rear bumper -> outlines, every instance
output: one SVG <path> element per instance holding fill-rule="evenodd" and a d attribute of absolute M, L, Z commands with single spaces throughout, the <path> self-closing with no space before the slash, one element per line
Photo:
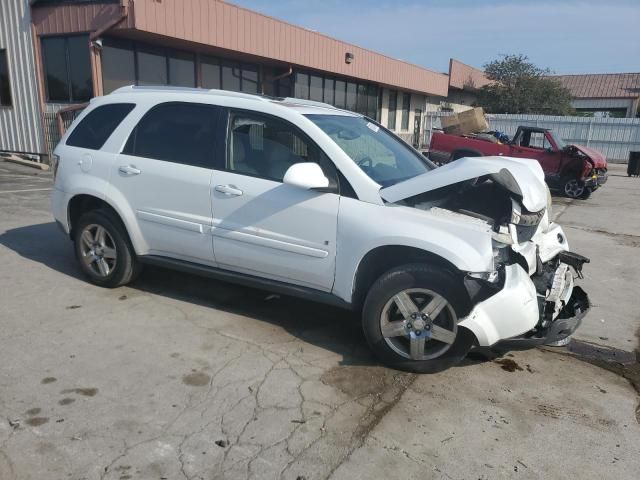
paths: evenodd
<path fill-rule="evenodd" d="M 53 188 L 50 198 L 50 203 L 51 211 L 56 222 L 66 234 L 69 234 L 69 227 L 67 206 L 69 200 L 68 196 L 64 191 Z"/>

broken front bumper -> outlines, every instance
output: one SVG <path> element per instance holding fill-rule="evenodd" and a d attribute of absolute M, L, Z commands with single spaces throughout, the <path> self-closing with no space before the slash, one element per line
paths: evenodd
<path fill-rule="evenodd" d="M 469 329 L 476 335 L 479 346 L 490 346 L 505 341 L 523 343 L 527 342 L 531 345 L 550 343 L 563 339 L 570 335 L 577 329 L 590 307 L 588 296 L 581 288 L 573 285 L 573 279 L 569 271 L 570 281 L 566 275 L 568 264 L 560 263 L 553 276 L 553 285 L 546 296 L 539 295 L 535 284 L 526 271 L 518 264 L 506 266 L 504 270 L 504 285 L 501 290 L 475 306 L 467 317 L 458 324 Z M 577 268 L 573 267 L 578 273 L 581 268 L 582 264 Z"/>
<path fill-rule="evenodd" d="M 575 332 L 590 309 L 590 301 L 585 291 L 579 287 L 574 287 L 571 297 L 565 306 L 560 312 L 559 316 L 545 328 L 534 332 L 529 332 L 524 335 L 512 338 L 499 342 L 500 346 L 515 347 L 531 346 L 547 344 L 563 340 Z"/>
<path fill-rule="evenodd" d="M 605 184 L 608 179 L 608 173 L 606 169 L 596 169 L 591 175 L 585 179 L 585 186 L 590 188 L 594 190 L 601 186 Z"/>

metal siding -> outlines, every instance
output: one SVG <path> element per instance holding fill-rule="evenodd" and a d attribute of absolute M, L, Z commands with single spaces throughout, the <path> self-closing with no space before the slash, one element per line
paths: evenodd
<path fill-rule="evenodd" d="M 105 4 L 69 5 L 63 5 L 44 7 L 34 7 L 31 11 L 32 19 L 37 35 L 61 34 L 65 33 L 86 32 L 96 30 L 110 21 L 120 17 L 120 4 Z M 14 2 L 18 2 L 21 0 L 0 0 L 3 5 L 5 1 Z M 21 3 L 28 4 L 27 0 Z M 115 28 L 120 28 L 123 26 L 119 26 Z M 23 7 L 28 10 L 27 6 Z"/>
<path fill-rule="evenodd" d="M 1 0 L 0 5 L 0 49 L 6 49 L 12 100 L 13 106 L 8 108 L 0 106 L 0 149 L 38 153 L 43 153 L 44 149 L 42 140 L 43 136 L 39 104 L 32 36 L 30 13 L 28 0 Z"/>
<path fill-rule="evenodd" d="M 446 96 L 448 88 L 448 76 L 379 54 L 267 16 L 217 0 L 136 0 L 134 4 L 135 28 L 142 31 L 181 39 L 281 61 L 304 67 L 362 79 L 408 90 Z M 346 64 L 343 57 L 347 51 L 353 53 L 355 57 L 353 64 Z M 208 5 L 208 15 L 202 14 L 201 1 L 206 1 Z M 199 28 L 194 28 L 194 22 L 201 21 Z M 159 22 L 158 17 L 166 18 L 166 22 Z"/>

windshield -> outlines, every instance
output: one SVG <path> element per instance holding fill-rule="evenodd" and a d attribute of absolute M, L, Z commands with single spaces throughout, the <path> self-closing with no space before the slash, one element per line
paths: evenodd
<path fill-rule="evenodd" d="M 565 141 L 554 132 L 550 130 L 548 130 L 548 132 L 552 137 L 556 144 L 557 149 L 559 150 L 563 150 L 567 145 Z"/>
<path fill-rule="evenodd" d="M 387 130 L 367 118 L 338 115 L 325 115 L 311 114 L 306 116 L 319 127 L 373 180 L 384 187 L 392 185 L 427 172 L 436 167 L 432 163 L 409 147 L 400 139 Z"/>

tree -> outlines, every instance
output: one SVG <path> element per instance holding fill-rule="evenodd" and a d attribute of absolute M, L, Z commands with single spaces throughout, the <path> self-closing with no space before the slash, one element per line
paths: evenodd
<path fill-rule="evenodd" d="M 530 62 L 526 55 L 505 55 L 500 59 L 492 61 L 484 65 L 485 74 L 491 82 L 479 89 L 478 94 L 477 104 L 483 107 L 487 113 L 511 113 L 561 115 L 568 115 L 575 112 L 571 104 L 571 93 L 557 80 L 549 76 L 552 72 L 548 69 L 543 69 Z"/>

